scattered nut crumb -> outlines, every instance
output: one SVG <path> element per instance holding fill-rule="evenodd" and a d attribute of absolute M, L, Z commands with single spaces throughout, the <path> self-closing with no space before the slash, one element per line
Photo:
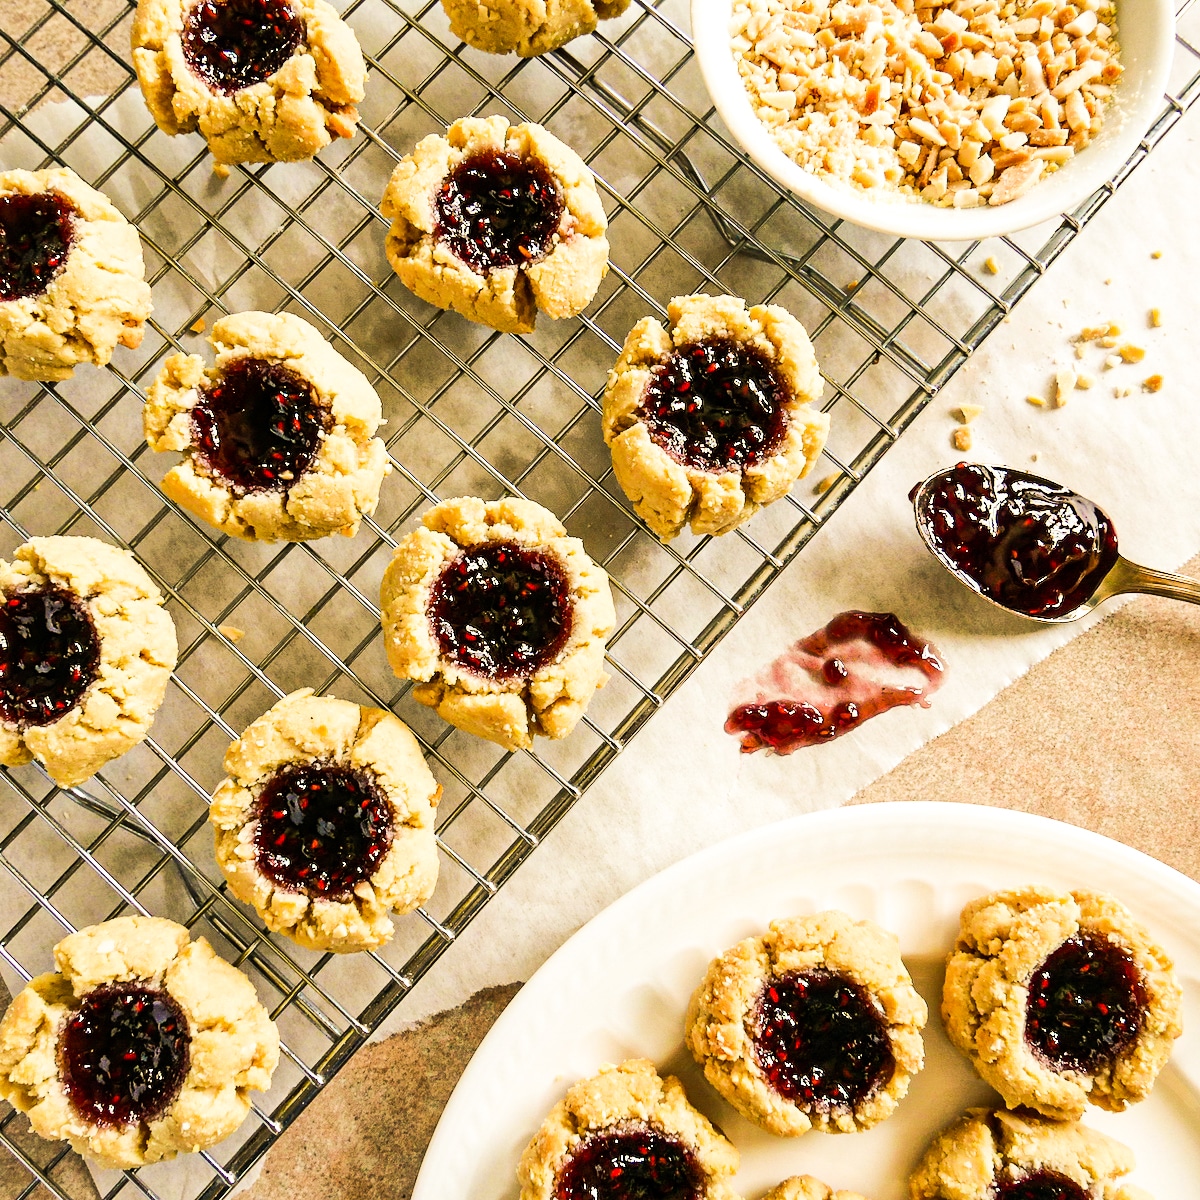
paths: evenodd
<path fill-rule="evenodd" d="M 1162 375 L 1156 373 L 1146 378 L 1142 383 L 1143 390 L 1153 393 L 1157 393 L 1162 389 L 1164 381 Z"/>
<path fill-rule="evenodd" d="M 1123 361 L 1127 363 L 1137 363 L 1142 361 L 1145 356 L 1145 349 L 1139 346 L 1132 344 L 1126 344 L 1120 348 L 1119 352 Z"/>
<path fill-rule="evenodd" d="M 230 176 L 230 168 L 227 164 L 219 163 L 214 160 L 212 164 L 212 174 L 218 179 L 224 180 Z"/>
<path fill-rule="evenodd" d="M 970 404 L 964 404 L 954 409 L 951 414 L 962 424 L 968 424 L 985 410 L 982 406 Z"/>
<path fill-rule="evenodd" d="M 972 439 L 970 429 L 965 424 L 955 429 L 952 438 L 952 444 L 955 450 L 962 452 L 970 451 L 972 444 Z"/>
<path fill-rule="evenodd" d="M 1057 371 L 1055 377 L 1055 407 L 1063 407 L 1067 402 L 1070 392 L 1074 390 L 1076 383 L 1076 374 L 1068 368 Z"/>
<path fill-rule="evenodd" d="M 861 280 L 856 279 L 850 281 L 844 285 L 844 291 L 851 292 L 859 287 Z"/>
<path fill-rule="evenodd" d="M 829 491 L 837 482 L 840 477 L 839 474 L 832 474 L 823 478 L 816 483 L 814 488 L 815 494 L 823 494 Z"/>
<path fill-rule="evenodd" d="M 1076 379 L 1076 388 L 1082 390 L 1089 390 L 1094 384 L 1094 378 L 1090 375 L 1081 372 Z"/>
<path fill-rule="evenodd" d="M 1037 462 L 1040 456 L 1038 452 L 1033 452 L 1030 456 L 1030 462 Z"/>
<path fill-rule="evenodd" d="M 1161 310 L 1157 308 L 1152 308 L 1149 312 L 1148 316 L 1149 326 L 1152 328 L 1159 328 L 1162 324 L 1162 319 Z"/>
<path fill-rule="evenodd" d="M 201 334 L 205 332 L 206 326 L 205 318 L 200 317 L 188 327 L 192 333 Z"/>
<path fill-rule="evenodd" d="M 1118 343 L 1118 338 L 1114 336 L 1106 336 L 1098 340 L 1098 343 L 1101 348 L 1108 349 L 1113 349 L 1117 347 Z"/>
<path fill-rule="evenodd" d="M 1111 285 L 1113 281 L 1112 278 L 1109 278 L 1104 280 L 1104 284 L 1107 286 Z"/>
<path fill-rule="evenodd" d="M 1109 370 L 1121 365 L 1122 361 L 1121 355 L 1113 354 L 1107 356 L 1104 362 L 1104 369 Z"/>
<path fill-rule="evenodd" d="M 1160 250 L 1156 250 L 1151 253 L 1151 258 L 1156 260 L 1163 258 L 1163 252 Z"/>
<path fill-rule="evenodd" d="M 1047 402 L 1043 397 L 1031 394 L 1026 396 L 1026 402 L 1034 406 L 1043 408 L 1047 406 Z"/>
<path fill-rule="evenodd" d="M 1075 355 L 1077 359 L 1083 359 L 1086 354 L 1086 343 L 1080 342 L 1075 345 Z"/>
<path fill-rule="evenodd" d="M 226 624 L 217 625 L 217 631 L 232 642 L 236 643 L 244 637 L 244 631 L 238 627 Z"/>
<path fill-rule="evenodd" d="M 1132 393 L 1132 388 L 1128 387 L 1129 386 L 1123 387 L 1118 386 L 1113 389 L 1114 398 L 1124 398 L 1130 396 Z"/>
<path fill-rule="evenodd" d="M 1000 270 L 1000 266 L 995 256 L 988 256 L 983 264 L 986 271 L 993 275 L 997 275 Z"/>

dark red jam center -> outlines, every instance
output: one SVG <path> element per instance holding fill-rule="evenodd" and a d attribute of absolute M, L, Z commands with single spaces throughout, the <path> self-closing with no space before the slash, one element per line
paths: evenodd
<path fill-rule="evenodd" d="M 74 237 L 75 208 L 69 201 L 54 192 L 0 196 L 0 301 L 18 300 L 43 293 L 64 266 Z"/>
<path fill-rule="evenodd" d="M 995 1200 L 1090 1200 L 1091 1193 L 1076 1182 L 1065 1176 L 1049 1170 L 1040 1170 L 1000 1181 L 996 1184 L 994 1192 Z"/>
<path fill-rule="evenodd" d="M 758 1065 L 773 1088 L 803 1110 L 823 1113 L 851 1108 L 870 1097 L 894 1074 L 895 1061 L 882 1012 L 865 988 L 845 976 L 823 969 L 783 974 L 770 980 L 759 996 L 751 1031 Z"/>
<path fill-rule="evenodd" d="M 554 1195 L 555 1200 L 698 1200 L 705 1192 L 705 1175 L 694 1154 L 678 1140 L 650 1126 L 618 1126 L 588 1137 L 576 1148 L 557 1176 Z"/>
<path fill-rule="evenodd" d="M 682 464 L 704 471 L 744 469 L 772 456 L 786 434 L 789 387 L 766 356 L 757 349 L 729 339 L 712 339 L 684 345 L 653 370 L 641 403 L 641 416 L 653 441 Z"/>
<path fill-rule="evenodd" d="M 44 585 L 6 596 L 0 606 L 0 720 L 21 727 L 46 725 L 54 721 L 76 705 L 97 676 L 100 662 L 100 640 L 89 612 L 73 590 Z"/>
<path fill-rule="evenodd" d="M 328 409 L 318 402 L 306 378 L 286 366 L 247 356 L 228 363 L 219 379 L 201 389 L 199 400 L 192 410 L 193 439 L 203 463 L 234 488 L 242 491 L 285 490 L 308 468 L 331 421 Z"/>
<path fill-rule="evenodd" d="M 431 590 L 428 614 L 441 653 L 472 672 L 492 679 L 530 676 L 558 656 L 570 635 L 573 616 L 569 585 L 559 564 L 552 557 L 510 542 L 480 544 L 465 550 L 446 566 Z"/>
<path fill-rule="evenodd" d="M 983 594 L 1012 610 L 1031 616 L 1052 617 L 1065 614 L 1085 603 L 1117 560 L 1117 537 L 1109 517 L 1091 501 L 1048 480 L 1004 467 L 961 464 L 935 476 L 924 490 L 917 515 L 918 523 L 931 535 L 937 555 L 950 567 L 966 574 Z"/>
<path fill-rule="evenodd" d="M 303 39 L 305 26 L 287 0 L 199 0 L 186 13 L 182 33 L 182 48 L 185 61 L 194 74 L 213 91 L 230 95 L 267 79 L 281 69 L 292 56 Z"/>
<path fill-rule="evenodd" d="M 256 854 L 259 871 L 283 888 L 334 901 L 351 900 L 355 885 L 373 875 L 390 848 L 393 835 L 392 809 L 376 781 L 365 771 L 330 764 L 312 763 L 283 767 L 264 785 L 257 802 Z"/>
<path fill-rule="evenodd" d="M 191 1040 L 186 1016 L 176 1001 L 165 991 L 146 984 L 117 983 L 96 988 L 84 996 L 78 1008 L 65 1020 L 60 1037 L 61 1069 L 65 1088 L 74 1107 L 85 1119 L 104 1126 L 121 1126 L 159 1118 L 176 1098 L 189 1069 Z"/>
<path fill-rule="evenodd" d="M 1129 952 L 1105 937 L 1082 932 L 1066 940 L 1046 958 L 1031 977 L 1027 1002 L 1026 1037 L 1032 1048 L 1056 1070 L 1074 1070 L 1090 1073 L 1128 1048 L 1138 1036 L 1146 1011 L 1147 998 L 1141 975 Z"/>
<path fill-rule="evenodd" d="M 529 266 L 547 256 L 564 210 L 563 198 L 553 176 L 539 161 L 507 153 L 479 152 L 464 160 L 447 176 L 435 198 L 435 235 L 475 272 L 484 275 L 501 268 Z"/>
<path fill-rule="evenodd" d="M 819 662 L 819 679 L 814 679 L 808 698 L 768 699 L 735 708 L 726 721 L 725 732 L 740 736 L 742 753 L 766 749 L 782 755 L 844 735 L 867 720 L 894 707 L 926 703 L 926 697 L 941 684 L 944 668 L 936 648 L 916 635 L 893 614 L 851 611 L 839 614 L 822 629 L 802 640 L 786 656 L 812 672 Z M 929 682 L 923 687 L 882 682 L 874 675 L 856 671 L 859 665 L 875 668 L 917 668 Z M 848 649 L 855 643 L 864 644 L 869 653 L 856 652 L 852 659 Z"/>

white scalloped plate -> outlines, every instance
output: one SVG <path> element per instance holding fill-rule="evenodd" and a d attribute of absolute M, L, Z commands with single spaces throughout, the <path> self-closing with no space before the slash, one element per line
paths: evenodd
<path fill-rule="evenodd" d="M 942 961 L 952 942 L 963 903 L 989 890 L 1035 883 L 1109 890 L 1125 901 L 1174 957 L 1185 988 L 1185 1033 L 1151 1097 L 1125 1114 L 1090 1113 L 1085 1121 L 1133 1146 L 1140 1164 L 1133 1180 L 1161 1200 L 1200 1195 L 1200 885 L 1137 851 L 1077 828 L 1035 816 L 976 806 L 916 803 L 851 807 L 805 816 L 750 832 L 682 861 L 628 893 L 576 933 L 534 974 L 485 1038 L 452 1095 L 424 1160 L 412 1200 L 514 1200 L 518 1156 L 543 1117 L 570 1084 L 606 1063 L 642 1055 L 682 1078 L 691 1100 L 723 1129 L 743 1153 L 736 1186 L 744 1196 L 756 1197 L 788 1175 L 807 1172 L 877 1200 L 905 1200 L 907 1176 L 931 1136 L 970 1103 L 987 1103 L 991 1094 L 944 1038 L 938 1014 Z M 682 1026 L 687 1000 L 712 956 L 778 917 L 834 907 L 897 931 L 907 964 L 931 1011 L 926 1033 L 927 1063 L 894 1117 L 864 1134 L 776 1139 L 752 1127 L 716 1096 L 683 1048 Z"/>

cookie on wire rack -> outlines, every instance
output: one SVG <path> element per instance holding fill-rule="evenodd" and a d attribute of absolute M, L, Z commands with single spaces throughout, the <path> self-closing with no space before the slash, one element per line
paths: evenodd
<path fill-rule="evenodd" d="M 494 54 L 515 53 L 523 57 L 537 56 L 558 48 L 577 37 L 594 32 L 600 19 L 610 19 L 620 16 L 629 7 L 629 0 L 442 0 L 452 33 L 473 47 Z"/>
<path fill-rule="evenodd" d="M 35 1132 L 47 1139 L 65 1141 L 103 1167 L 125 1170 L 211 1147 L 234 1132 L 251 1109 L 251 1091 L 266 1091 L 279 1058 L 279 1034 L 246 975 L 216 955 L 204 937 L 192 941 L 187 929 L 170 920 L 133 915 L 82 929 L 60 941 L 53 951 L 57 971 L 37 976 L 18 994 L 0 1022 L 0 1095 L 28 1117 Z"/>
<path fill-rule="evenodd" d="M 0 374 L 27 380 L 58 382 L 69 378 L 78 364 L 107 365 L 118 345 L 140 347 L 151 308 L 151 291 L 145 280 L 144 261 L 138 233 L 102 192 L 94 189 L 66 167 L 35 171 L 13 170 L 0 173 Z"/>
<path fill-rule="evenodd" d="M 139 0 L 132 28 L 132 61 L 147 105 L 158 127 L 170 136 L 200 131 L 217 165 L 310 159 L 336 137 L 352 137 L 360 119 L 356 105 L 365 98 L 365 62 L 354 33 L 326 0 Z"/>

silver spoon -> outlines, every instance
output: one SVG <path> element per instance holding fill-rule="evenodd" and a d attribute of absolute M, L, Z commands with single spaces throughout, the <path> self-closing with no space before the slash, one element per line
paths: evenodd
<path fill-rule="evenodd" d="M 1106 514 L 1091 502 L 1049 480 L 1007 468 L 992 468 L 971 464 L 961 464 L 953 469 L 936 472 L 909 493 L 914 506 L 917 529 L 930 552 L 953 575 L 976 593 L 1005 611 L 1046 623 L 1060 623 L 1079 619 L 1110 598 L 1125 593 L 1150 594 L 1200 604 L 1200 581 L 1138 565 L 1116 553 L 1116 537 Z M 974 473 L 977 477 L 1005 475 L 1027 485 L 1031 494 L 1040 484 L 1049 500 L 1079 503 L 1074 512 L 1095 516 L 1100 523 L 1098 537 L 1109 535 L 1114 560 L 1104 573 L 1102 560 L 1097 564 L 1095 585 L 1082 601 L 1069 609 L 1049 615 L 1035 614 L 1001 602 L 945 551 L 934 528 L 932 500 L 955 472 Z"/>

